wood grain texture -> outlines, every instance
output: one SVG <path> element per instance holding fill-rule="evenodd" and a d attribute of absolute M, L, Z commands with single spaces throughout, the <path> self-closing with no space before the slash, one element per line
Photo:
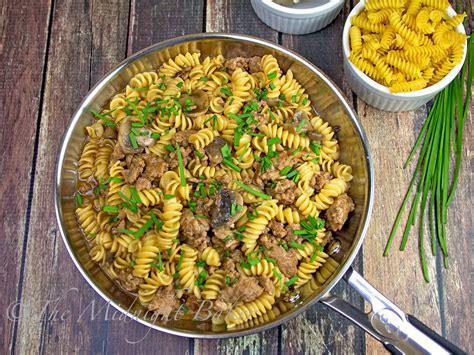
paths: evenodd
<path fill-rule="evenodd" d="M 474 267 L 472 255 L 472 231 L 474 230 L 472 200 L 474 196 L 474 188 L 472 182 L 474 178 L 474 140 L 473 113 L 474 105 L 471 104 L 471 108 L 464 132 L 463 163 L 457 192 L 449 211 L 448 216 L 447 241 L 449 256 L 449 270 L 444 269 L 439 258 L 437 265 L 438 271 L 442 277 L 440 284 L 442 309 L 444 322 L 442 326 L 443 334 L 449 340 L 459 345 L 468 353 L 474 353 L 474 338 L 472 332 L 474 326 L 472 297 L 473 287 Z"/>
<path fill-rule="evenodd" d="M 82 349 L 96 353 L 101 352 L 106 349 L 107 323 L 103 314 L 93 318 L 86 310 L 91 301 L 96 308 L 105 304 L 85 282 L 73 265 L 64 247 L 54 222 L 53 187 L 54 168 L 58 147 L 70 116 L 89 89 L 92 77 L 96 78 L 111 66 L 115 65 L 125 56 L 125 45 L 120 47 L 113 43 L 117 37 L 125 38 L 126 33 L 120 33 L 118 26 L 104 27 L 98 25 L 93 21 L 105 21 L 109 15 L 118 21 L 122 17 L 126 29 L 128 5 L 122 6 L 106 2 L 116 7 L 106 8 L 105 2 L 59 2 L 54 5 L 53 18 L 51 29 L 51 43 L 49 52 L 39 137 L 39 149 L 35 168 L 36 172 L 32 206 L 31 222 L 29 228 L 30 237 L 27 245 L 25 275 L 24 279 L 21 315 L 16 346 L 19 353 L 38 353 L 77 352 Z M 92 65 L 98 69 L 91 72 Z M 106 48 L 102 52 L 101 45 Z"/>
<path fill-rule="evenodd" d="M 439 291 L 436 282 L 426 285 L 423 279 L 418 254 L 417 234 L 418 228 L 414 228 L 406 250 L 402 253 L 397 250 L 404 230 L 400 228 L 389 256 L 384 258 L 382 254 L 392 225 L 410 181 L 412 174 L 412 170 L 403 170 L 403 164 L 416 138 L 416 134 L 419 130 L 426 115 L 426 107 L 407 113 L 387 113 L 373 108 L 359 101 L 358 113 L 371 145 L 375 176 L 375 200 L 372 218 L 363 248 L 364 264 L 364 277 L 386 296 L 405 311 L 413 314 L 433 329 L 440 332 L 441 328 L 439 304 Z M 385 351 L 382 346 L 371 337 L 367 336 L 367 353 L 374 354 Z M 428 265 L 430 277 L 436 281 L 436 263 L 433 258 Z"/>
<path fill-rule="evenodd" d="M 22 278 L 22 261 L 24 254 L 24 244 L 28 236 L 25 226 L 29 221 L 32 178 L 32 168 L 35 147 L 37 122 L 40 110 L 40 97 L 43 79 L 51 2 L 47 0 L 32 4 L 28 1 L 8 2 L 2 1 L 0 5 L 0 108 L 0 152 L 0 180 L 0 236 L 2 243 L 0 254 L 2 265 L 0 273 L 0 283 L 4 285 L 0 299 L 0 352 L 6 353 L 17 338 L 15 320 L 19 309 L 16 305 Z"/>
<path fill-rule="evenodd" d="M 144 1 L 132 0 L 131 5 L 130 27 L 128 37 L 128 55 L 153 44 L 161 41 L 183 35 L 202 32 L 204 24 L 204 0 L 157 1 L 149 0 Z"/>

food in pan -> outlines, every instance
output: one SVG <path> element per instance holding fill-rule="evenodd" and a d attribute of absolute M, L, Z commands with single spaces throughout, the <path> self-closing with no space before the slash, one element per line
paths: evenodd
<path fill-rule="evenodd" d="M 122 93 L 113 97 L 108 107 L 94 115 L 98 120 L 86 128 L 88 136 L 78 164 L 77 219 L 90 244 L 90 254 L 124 289 L 138 295 L 139 301 L 150 310 L 166 315 L 180 307 L 191 313 L 197 310 L 202 300 L 212 301 L 212 308 L 219 316 L 213 320 L 225 322 L 228 328 L 239 326 L 266 313 L 281 296 L 303 286 L 314 287 L 327 279 L 338 263 L 331 257 L 332 233 L 341 229 L 355 206 L 348 192 L 352 178 L 351 166 L 339 162 L 339 148 L 336 131 L 313 111 L 309 97 L 289 69 L 285 74 L 272 54 L 249 58 L 200 57 L 200 53 L 185 53 L 165 63 L 157 70 L 136 74 Z"/>
<path fill-rule="evenodd" d="M 456 31 L 456 27 L 463 22 L 466 14 L 459 14 L 449 18 L 447 10 L 450 3 L 446 0 L 367 0 L 365 4 L 365 9 L 358 15 L 350 17 L 352 26 L 349 32 L 351 51 L 349 59 L 354 65 L 371 78 L 381 84 L 390 88 L 393 93 L 416 91 L 436 83 L 445 77 L 457 64 L 461 63 L 466 43 L 466 35 Z"/>

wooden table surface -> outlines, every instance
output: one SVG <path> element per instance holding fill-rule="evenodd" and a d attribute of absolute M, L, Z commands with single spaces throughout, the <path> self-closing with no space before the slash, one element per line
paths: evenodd
<path fill-rule="evenodd" d="M 289 323 L 262 333 L 240 338 L 214 341 L 181 338 L 150 330 L 134 321 L 115 319 L 112 310 L 107 315 L 106 304 L 82 278 L 66 252 L 55 221 L 53 199 L 54 169 L 58 147 L 70 116 L 91 87 L 107 72 L 129 55 L 152 44 L 184 34 L 204 32 L 230 32 L 251 34 L 278 43 L 303 55 L 327 73 L 345 93 L 357 112 L 369 138 L 375 165 L 375 207 L 365 243 L 353 266 L 369 281 L 404 310 L 415 315 L 429 326 L 469 352 L 474 351 L 471 286 L 473 213 L 471 205 L 474 184 L 472 158 L 474 146 L 472 120 L 468 120 L 465 132 L 464 158 L 459 189 L 449 214 L 449 233 L 450 270 L 443 270 L 440 257 L 429 257 L 429 271 L 433 281 L 427 285 L 423 280 L 418 260 L 417 235 L 413 234 L 405 253 L 394 250 L 388 258 L 382 257 L 383 248 L 410 178 L 410 171 L 402 170 L 403 161 L 414 141 L 426 116 L 427 107 L 405 113 L 385 113 L 366 105 L 351 92 L 343 77 L 341 43 L 342 25 L 353 4 L 348 3 L 333 24 L 319 32 L 304 36 L 291 36 L 273 31 L 257 18 L 247 0 L 182 0 L 178 1 L 100 0 L 65 1 L 59 0 L 1 0 L 0 5 L 0 121 L 1 129 L 0 152 L 1 198 L 0 202 L 1 240 L 0 256 L 2 263 L 0 283 L 5 286 L 0 297 L 0 353 L 57 353 L 62 352 L 126 354 L 169 353 L 210 354 L 299 353 L 380 353 L 386 351 L 376 341 L 341 316 L 318 304 Z M 360 307 L 364 307 L 362 300 L 341 281 L 333 292 Z"/>

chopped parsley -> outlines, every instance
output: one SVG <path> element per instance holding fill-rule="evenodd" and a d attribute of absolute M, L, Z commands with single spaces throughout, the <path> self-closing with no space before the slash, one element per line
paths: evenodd
<path fill-rule="evenodd" d="M 176 142 L 176 147 L 178 159 L 179 169 L 180 183 L 182 187 L 185 187 L 187 183 L 186 184 L 186 179 L 183 161 L 182 155 L 179 147 L 177 143 Z"/>
<path fill-rule="evenodd" d="M 276 264 L 277 262 L 277 260 L 273 258 L 269 257 L 264 257 L 265 260 L 271 263 Z"/>
<path fill-rule="evenodd" d="M 220 89 L 220 93 L 221 92 L 228 97 L 232 96 L 232 94 L 231 90 L 227 87 L 223 87 Z"/>
<path fill-rule="evenodd" d="M 301 250 L 304 250 L 305 248 L 305 246 L 294 241 L 291 241 L 287 244 L 293 248 Z"/>
<path fill-rule="evenodd" d="M 285 284 L 288 288 L 289 287 L 294 284 L 298 281 L 298 277 L 295 275 L 285 282 Z"/>
<path fill-rule="evenodd" d="M 234 202 L 232 202 L 231 207 L 231 213 L 230 211 L 231 216 L 233 216 L 238 212 L 242 210 L 242 205 L 238 204 L 237 204 Z"/>
<path fill-rule="evenodd" d="M 272 198 L 272 197 L 247 185 L 246 185 L 242 182 L 238 180 L 236 180 L 235 183 L 243 189 L 252 194 L 256 196 L 267 200 L 271 200 Z"/>
<path fill-rule="evenodd" d="M 320 153 L 320 151 L 321 145 L 313 141 L 311 141 L 310 144 L 310 148 L 315 154 L 319 155 Z"/>
<path fill-rule="evenodd" d="M 203 270 L 198 275 L 198 277 L 196 281 L 195 282 L 195 286 L 196 284 L 199 288 L 203 288 L 204 286 L 205 281 L 208 276 L 208 274 L 207 272 Z"/>
<path fill-rule="evenodd" d="M 102 210 L 108 213 L 118 213 L 119 211 L 119 207 L 117 206 L 104 205 L 102 209 L 104 209 Z"/>
<path fill-rule="evenodd" d="M 201 259 L 202 260 L 197 261 L 196 264 L 197 266 L 201 267 L 205 267 L 206 265 L 206 261 Z"/>
<path fill-rule="evenodd" d="M 278 72 L 272 72 L 267 75 L 268 80 L 272 80 L 276 78 L 278 74 L 276 73 Z"/>
<path fill-rule="evenodd" d="M 165 146 L 165 149 L 171 152 L 173 152 L 177 149 L 171 144 L 169 144 Z"/>
<path fill-rule="evenodd" d="M 78 192 L 76 192 L 75 197 L 76 202 L 78 206 L 82 206 L 83 202 L 83 200 L 82 195 Z"/>
<path fill-rule="evenodd" d="M 256 88 L 255 87 L 254 92 L 256 96 L 256 99 L 260 101 L 261 100 L 263 100 L 267 98 L 267 93 L 268 95 L 267 89 L 265 89 L 261 90 L 260 88 Z"/>

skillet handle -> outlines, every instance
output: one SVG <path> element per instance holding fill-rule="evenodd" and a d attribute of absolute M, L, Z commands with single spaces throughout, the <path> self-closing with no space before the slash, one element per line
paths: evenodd
<path fill-rule="evenodd" d="M 367 301 L 371 304 L 372 309 L 370 313 L 365 313 L 345 301 L 330 294 L 323 297 L 321 302 L 340 313 L 356 324 L 361 327 L 384 345 L 386 349 L 392 353 L 397 354 L 465 354 L 465 352 L 443 338 L 412 316 L 406 314 L 371 285 L 358 273 L 351 267 L 344 276 L 345 281 L 363 297 Z"/>

